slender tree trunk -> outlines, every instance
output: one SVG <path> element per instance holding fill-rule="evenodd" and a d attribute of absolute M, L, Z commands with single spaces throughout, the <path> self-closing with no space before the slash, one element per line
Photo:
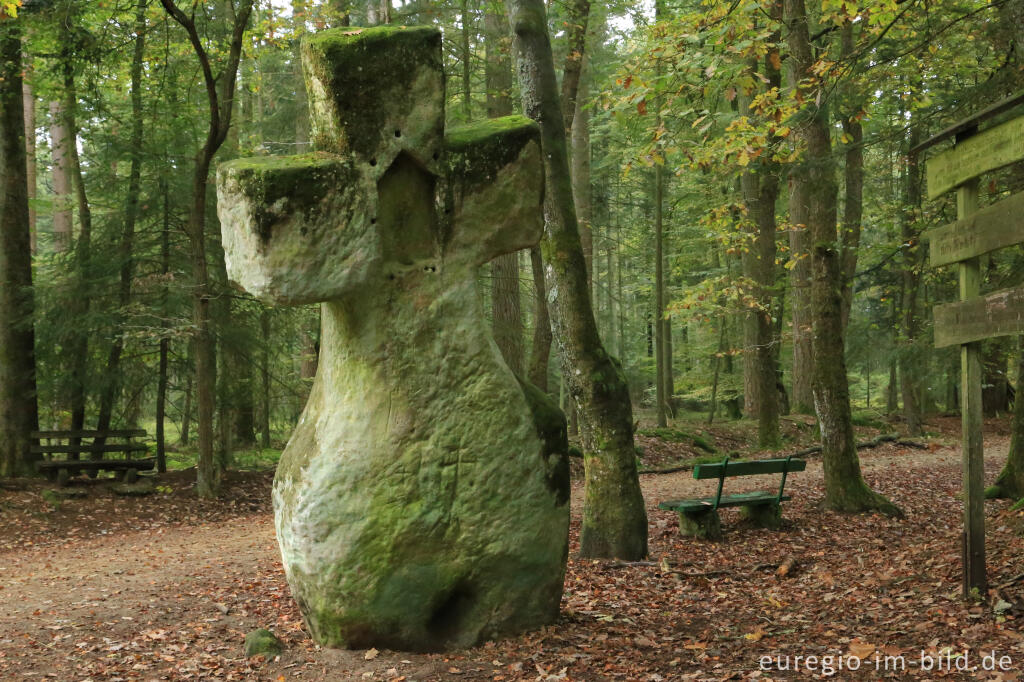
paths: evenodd
<path fill-rule="evenodd" d="M 662 365 L 663 365 L 664 380 L 666 403 L 666 408 L 670 417 L 674 417 L 673 397 L 674 393 L 673 358 L 673 345 L 671 317 L 666 317 L 663 321 L 664 356 Z"/>
<path fill-rule="evenodd" d="M 190 436 L 192 416 L 193 390 L 194 369 L 186 372 L 186 380 L 181 417 L 181 423 L 179 431 L 179 444 L 186 447 L 190 441 Z M 190 351 L 187 365 L 193 365 L 192 359 L 194 356 L 194 342 L 189 345 Z"/>
<path fill-rule="evenodd" d="M 184 28 L 202 69 L 210 113 L 206 140 L 195 156 L 192 189 L 192 198 L 187 229 L 193 276 L 193 310 L 199 450 L 196 490 L 199 497 L 214 498 L 219 494 L 222 470 L 214 450 L 214 427 L 216 380 L 216 343 L 213 332 L 210 310 L 213 291 L 206 258 L 205 220 L 209 170 L 214 157 L 230 131 L 236 80 L 245 29 L 249 22 L 254 0 L 241 0 L 235 14 L 229 49 L 220 76 L 214 77 L 211 63 L 193 19 L 179 9 L 173 0 L 161 0 L 162 5 L 170 16 Z"/>
<path fill-rule="evenodd" d="M 656 163 L 654 169 L 654 201 L 655 273 L 654 282 L 655 300 L 653 321 L 648 324 L 653 330 L 654 344 L 648 351 L 653 352 L 655 357 L 656 391 L 656 418 L 658 427 L 667 427 L 667 422 L 664 361 L 665 357 L 664 324 L 664 261 L 663 238 L 664 168 L 662 163 Z"/>
<path fill-rule="evenodd" d="M 900 516 L 900 510 L 885 498 L 869 488 L 862 478 L 852 425 L 848 380 L 846 371 L 842 322 L 841 270 L 837 248 L 837 187 L 827 111 L 815 103 L 822 93 L 804 92 L 807 112 L 797 132 L 806 147 L 805 160 L 794 170 L 794 182 L 807 184 L 808 195 L 808 227 L 812 248 L 812 318 L 814 363 L 813 396 L 822 436 L 822 451 L 825 479 L 825 506 L 831 510 L 851 512 L 874 511 Z M 793 83 L 809 78 L 814 61 L 804 0 L 784 0 L 785 17 L 793 71 Z"/>
<path fill-rule="evenodd" d="M 309 133 L 310 127 L 308 105 L 304 78 L 302 70 L 300 47 L 300 39 L 296 37 L 292 50 L 292 65 L 294 77 L 295 97 L 296 110 L 295 115 L 295 136 L 297 153 L 302 153 L 308 150 Z M 304 1 L 294 0 L 292 4 L 293 10 L 293 28 L 295 36 L 302 36 L 305 32 L 306 5 Z M 262 126 L 263 121 L 262 110 L 264 89 L 260 88 L 256 95 L 260 113 L 256 120 Z M 344 16 L 347 22 L 348 15 L 346 6 Z"/>
<path fill-rule="evenodd" d="M 92 214 L 87 195 L 84 175 L 77 145 L 77 98 L 74 68 L 74 55 L 70 47 L 72 41 L 71 22 L 75 20 L 69 17 L 61 21 L 62 47 L 60 58 L 63 81 L 63 99 L 61 110 L 66 137 L 68 168 L 72 178 L 79 219 L 79 233 L 75 245 L 75 256 L 77 285 L 70 301 L 70 316 L 75 322 L 69 336 L 67 352 L 70 369 L 70 392 L 71 430 L 84 429 L 88 376 L 88 348 L 89 332 L 85 325 L 91 304 L 91 290 L 92 286 L 91 261 Z M 72 439 L 71 444 L 77 444 L 77 439 Z"/>
<path fill-rule="evenodd" d="M 33 254 L 37 252 L 36 212 L 31 202 L 37 197 L 36 143 L 36 101 L 31 84 L 27 81 L 23 81 L 24 130 L 26 154 L 27 180 L 29 208 L 30 247 Z M 27 65 L 25 71 L 29 71 Z"/>
<path fill-rule="evenodd" d="M 159 340 L 159 364 L 156 403 L 156 461 L 158 472 L 162 473 L 166 472 L 166 438 L 165 434 L 166 402 L 168 383 L 169 338 L 165 334 Z M 161 233 L 161 273 L 166 277 L 170 270 L 170 203 L 167 179 L 161 178 L 160 187 L 163 204 L 163 223 Z M 161 290 L 160 301 L 160 309 L 166 317 L 169 289 L 166 282 Z"/>
<path fill-rule="evenodd" d="M 920 371 L 920 357 L 915 345 L 918 329 L 917 300 L 920 283 L 919 229 L 918 222 L 922 201 L 920 185 L 920 173 L 916 155 L 908 155 L 904 178 L 904 199 L 901 214 L 901 237 L 904 244 L 902 270 L 902 291 L 901 295 L 902 311 L 900 328 L 901 334 L 901 349 L 899 355 L 899 368 L 905 428 L 908 435 L 917 436 L 923 433 L 922 418 L 917 394 Z M 913 123 L 907 148 L 915 147 L 920 138 L 919 126 Z"/>
<path fill-rule="evenodd" d="M 553 339 L 547 301 L 546 286 L 544 276 L 544 269 L 540 247 L 532 247 L 530 251 L 530 259 L 534 288 L 534 328 L 528 374 L 529 380 L 543 391 L 548 392 L 548 369 L 551 347 Z"/>
<path fill-rule="evenodd" d="M 579 551 L 583 557 L 617 557 L 629 560 L 647 555 L 647 517 L 637 475 L 630 397 L 622 370 L 603 349 L 594 320 L 572 195 L 566 147 L 564 119 L 560 107 L 544 6 L 540 0 L 507 0 L 525 112 L 540 125 L 546 172 L 544 251 L 546 255 L 546 276 L 555 284 L 553 317 L 570 395 L 584 418 L 583 440 L 586 483 Z"/>
<path fill-rule="evenodd" d="M 720 326 L 719 339 L 717 351 L 712 358 L 713 374 L 710 399 L 709 404 L 709 411 L 706 423 L 710 425 L 714 420 L 717 407 L 717 399 L 720 373 L 721 359 L 725 352 L 726 346 L 726 326 L 724 317 L 720 322 Z"/>
<path fill-rule="evenodd" d="M 655 275 L 654 280 L 654 329 L 656 417 L 658 427 L 667 427 L 667 402 L 665 361 L 666 357 L 664 315 L 665 317 L 664 232 L 664 197 L 665 183 L 664 166 L 665 162 L 663 149 L 659 143 L 655 141 L 655 157 L 653 197 Z M 663 123 L 661 115 L 662 101 L 659 95 L 655 100 L 654 134 L 655 140 L 661 140 Z M 655 0 L 655 20 L 657 24 L 664 20 L 664 0 Z M 657 59 L 654 66 L 655 78 L 660 81 L 662 74 L 661 59 Z"/>
<path fill-rule="evenodd" d="M 462 112 L 465 123 L 472 120 L 471 83 L 472 65 L 470 26 L 470 9 L 468 0 L 461 0 L 460 14 L 461 64 L 462 98 Z"/>
<path fill-rule="evenodd" d="M 61 102 L 52 100 L 49 105 L 50 123 L 50 138 L 53 184 L 53 217 L 52 221 L 53 247 L 55 252 L 62 253 L 70 249 L 72 232 L 71 187 L 72 183 L 69 162 L 69 134 L 66 128 Z"/>
<path fill-rule="evenodd" d="M 525 365 L 524 333 L 520 291 L 520 262 L 518 253 L 510 253 L 495 258 L 492 262 L 491 296 L 492 306 L 492 324 L 495 341 L 506 363 L 518 375 L 523 376 L 526 370 Z M 511 96 L 512 82 L 512 70 L 507 43 L 507 34 L 504 17 L 489 8 L 484 18 L 485 30 L 485 70 L 486 112 L 489 119 L 513 114 L 514 104 Z"/>
<path fill-rule="evenodd" d="M 796 181 L 795 174 L 791 174 L 790 181 L 789 211 L 791 227 L 789 236 L 790 256 L 796 264 L 790 269 L 792 334 L 793 342 L 792 387 L 791 407 L 793 412 L 800 414 L 812 414 L 814 410 L 812 387 L 813 363 L 810 306 L 810 258 L 807 226 L 809 197 L 806 183 Z"/>
<path fill-rule="evenodd" d="M 32 272 L 21 52 L 21 24 L 19 19 L 4 16 L 0 10 L 0 477 L 29 476 L 34 473 L 34 457 L 30 452 L 30 433 L 38 428 L 34 340 L 34 295 L 32 287 Z"/>
<path fill-rule="evenodd" d="M 589 69 L 585 64 L 583 73 L 580 79 L 575 102 L 576 109 L 571 130 L 571 160 L 573 196 L 577 208 L 581 242 L 587 271 L 588 285 L 593 291 L 593 261 L 594 257 L 593 222 L 593 205 L 591 192 L 590 112 L 586 106 L 589 95 Z"/>
<path fill-rule="evenodd" d="M 1018 349 L 1016 361 L 1016 384 L 1017 388 L 1011 432 L 1011 439 L 1009 453 L 1004 467 L 992 487 L 986 490 L 986 498 L 1024 499 L 1024 337 L 1018 337 Z"/>
<path fill-rule="evenodd" d="M 853 102 L 848 104 L 846 113 L 842 118 L 842 126 L 846 139 L 844 179 L 845 183 L 845 198 L 841 239 L 842 253 L 841 261 L 842 279 L 842 319 L 844 331 L 848 325 L 854 290 L 854 280 L 858 259 L 858 253 L 862 228 L 864 175 L 863 130 L 860 120 L 861 104 L 855 97 Z M 850 58 L 854 52 L 854 23 L 848 22 L 842 27 L 841 40 L 841 53 L 846 58 Z"/>
<path fill-rule="evenodd" d="M 125 208 L 125 214 L 119 251 L 120 259 L 120 278 L 118 292 L 118 310 L 115 337 L 109 352 L 104 384 L 101 392 L 97 428 L 102 431 L 110 428 L 115 398 L 121 386 L 121 357 L 123 350 L 123 326 L 127 308 L 131 300 L 131 287 L 133 275 L 133 259 L 135 228 L 138 214 L 141 186 L 141 174 L 143 143 L 142 75 L 146 29 L 146 11 L 149 0 L 140 0 L 136 6 L 135 29 L 135 41 L 131 71 L 131 88 L 132 122 L 130 141 L 130 167 Z"/>
<path fill-rule="evenodd" d="M 779 169 L 777 164 L 769 160 L 758 160 L 740 176 L 740 186 L 750 222 L 750 248 L 743 254 L 742 265 L 754 288 L 753 294 L 758 306 L 748 311 L 744 323 L 745 349 L 744 376 L 746 412 L 758 419 L 758 441 L 761 448 L 776 448 L 779 443 L 779 393 L 777 389 L 776 362 L 776 333 L 772 319 L 776 250 L 776 204 L 779 191 Z M 771 88 L 781 85 L 779 72 L 771 64 L 771 60 L 766 58 L 765 74 Z M 741 113 L 750 116 L 750 98 L 745 94 L 738 97 Z M 768 142 L 769 148 L 762 157 L 771 159 L 778 140 Z M 750 69 L 757 72 L 759 62 L 753 61 Z"/>
<path fill-rule="evenodd" d="M 260 315 L 261 341 L 261 365 L 260 369 L 261 379 L 261 404 L 260 419 L 261 445 L 262 449 L 269 449 L 271 445 L 271 435 L 270 430 L 271 414 L 270 391 L 271 331 L 271 322 L 269 309 L 263 308 Z"/>

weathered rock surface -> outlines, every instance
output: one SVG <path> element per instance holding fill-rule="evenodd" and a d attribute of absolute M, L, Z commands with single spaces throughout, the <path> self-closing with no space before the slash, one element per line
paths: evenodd
<path fill-rule="evenodd" d="M 435 29 L 387 27 L 325 31 L 304 42 L 303 51 L 317 153 L 296 157 L 240 160 L 223 165 L 218 172 L 219 209 L 230 276 L 261 299 L 281 303 L 324 301 L 319 369 L 307 406 L 281 459 L 274 486 L 276 528 L 289 584 L 316 641 L 331 646 L 434 650 L 465 646 L 549 623 L 557 617 L 568 549 L 568 472 L 564 414 L 538 389 L 519 382 L 500 357 L 484 319 L 475 285 L 476 269 L 493 257 L 537 244 L 541 235 L 543 182 L 538 129 L 527 118 L 511 117 L 443 133 L 443 80 L 439 34 Z"/>
<path fill-rule="evenodd" d="M 270 658 L 280 655 L 284 649 L 284 644 L 273 633 L 266 629 L 258 629 L 247 633 L 245 640 L 245 653 L 247 657 L 259 655 L 263 655 Z"/>

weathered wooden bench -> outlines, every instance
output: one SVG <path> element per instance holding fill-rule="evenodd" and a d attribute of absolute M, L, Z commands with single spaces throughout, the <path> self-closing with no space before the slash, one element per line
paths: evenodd
<path fill-rule="evenodd" d="M 730 462 L 728 456 L 720 463 L 697 465 L 694 469 L 694 479 L 718 479 L 717 493 L 712 497 L 676 500 L 659 503 L 659 508 L 679 512 L 680 533 L 706 539 L 720 539 L 721 529 L 718 508 L 740 506 L 742 516 L 762 527 L 777 528 L 781 522 L 781 503 L 792 498 L 783 494 L 788 473 L 806 470 L 806 460 L 791 458 L 752 461 Z M 722 496 L 725 478 L 765 474 L 782 474 L 781 481 L 777 492 L 750 492 Z"/>
<path fill-rule="evenodd" d="M 134 438 L 141 438 L 147 435 L 145 430 L 62 430 L 36 431 L 31 434 L 33 441 L 31 452 L 46 457 L 37 463 L 37 470 L 64 486 L 70 478 L 83 472 L 92 477 L 96 477 L 100 471 L 114 472 L 118 479 L 133 482 L 137 477 L 139 471 L 154 469 L 155 458 L 132 459 L 132 453 L 147 452 L 147 446 L 141 443 L 132 442 Z M 118 453 L 124 454 L 122 459 L 112 459 L 106 456 Z M 67 456 L 58 460 L 52 456 L 62 454 Z M 89 454 L 88 459 L 81 459 L 81 454 Z M 108 440 L 123 441 L 113 443 Z"/>

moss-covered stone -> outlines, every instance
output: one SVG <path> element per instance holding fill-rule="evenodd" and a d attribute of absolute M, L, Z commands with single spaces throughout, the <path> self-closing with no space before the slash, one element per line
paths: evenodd
<path fill-rule="evenodd" d="M 694 512 L 679 512 L 680 534 L 706 540 L 718 540 L 722 538 L 721 522 L 717 510 L 710 509 L 706 511 Z"/>
<path fill-rule="evenodd" d="M 740 508 L 740 517 L 758 527 L 772 529 L 776 529 L 780 528 L 782 524 L 781 509 L 779 505 L 775 504 L 760 504 L 756 505 L 745 505 Z"/>
<path fill-rule="evenodd" d="M 277 534 L 289 583 L 315 641 L 330 646 L 433 650 L 464 646 L 549 623 L 557 617 L 568 549 L 568 473 L 564 415 L 534 387 L 519 383 L 501 359 L 482 315 L 475 288 L 476 266 L 497 255 L 536 244 L 541 233 L 542 170 L 535 126 L 519 118 L 456 133 L 451 154 L 444 154 L 440 37 L 435 29 L 382 27 L 328 31 L 306 39 L 303 48 L 316 147 L 328 153 L 238 161 L 223 165 L 218 174 L 219 211 L 229 275 L 261 299 L 287 303 L 324 302 L 319 369 L 308 402 L 280 462 L 273 489 Z M 457 173 L 444 160 L 461 158 Z"/>
<path fill-rule="evenodd" d="M 283 642 L 267 629 L 258 629 L 247 633 L 245 640 L 245 653 L 246 657 L 250 657 L 261 655 L 270 658 L 280 655 L 284 651 L 284 646 Z"/>
<path fill-rule="evenodd" d="M 400 148 L 415 149 L 421 154 L 417 159 L 433 172 L 437 172 L 443 143 L 444 82 L 440 32 L 434 27 L 389 25 L 370 28 L 341 28 L 315 33 L 304 38 L 301 49 L 311 112 L 312 140 L 318 149 L 339 153 L 353 153 L 360 164 L 374 162 L 376 166 L 387 168 Z"/>

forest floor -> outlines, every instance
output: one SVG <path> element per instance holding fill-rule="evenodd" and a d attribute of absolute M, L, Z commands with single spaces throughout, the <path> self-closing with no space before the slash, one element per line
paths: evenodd
<path fill-rule="evenodd" d="M 807 471 L 790 477 L 787 489 L 795 498 L 783 506 L 784 528 L 775 532 L 745 526 L 734 511 L 723 511 L 724 541 L 706 542 L 679 537 L 675 514 L 658 510 L 658 502 L 707 490 L 713 482 L 695 481 L 689 472 L 641 476 L 650 522 L 650 561 L 634 563 L 570 559 L 560 620 L 552 626 L 511 639 L 445 655 L 321 649 L 309 640 L 283 577 L 269 505 L 270 472 L 232 473 L 223 501 L 195 500 L 188 471 L 161 476 L 157 493 L 143 498 L 118 498 L 99 481 L 82 482 L 89 495 L 63 501 L 56 510 L 42 498 L 43 483 L 27 483 L 22 490 L 0 490 L 0 680 L 190 680 L 693 680 L 817 678 L 828 659 L 838 679 L 1024 679 L 1024 514 L 1010 512 L 1007 501 L 986 503 L 990 593 L 975 603 L 960 599 L 960 470 L 957 419 L 937 419 L 928 427 L 937 433 L 924 450 L 888 444 L 860 451 L 866 481 L 904 508 L 906 520 L 823 512 L 821 459 L 810 456 Z M 273 661 L 243 657 L 244 634 L 261 626 L 271 629 L 288 645 L 284 654 Z M 691 457 L 692 444 L 641 438 L 646 466 L 654 468 Z M 986 481 L 996 476 L 1007 451 L 1006 421 L 987 423 Z M 740 449 L 749 432 L 727 424 L 703 434 L 721 450 Z M 582 487 L 577 479 L 573 489 L 572 555 L 577 548 Z M 759 488 L 755 478 L 727 482 L 731 491 Z M 792 451 L 814 439 L 811 433 L 786 443 Z"/>

